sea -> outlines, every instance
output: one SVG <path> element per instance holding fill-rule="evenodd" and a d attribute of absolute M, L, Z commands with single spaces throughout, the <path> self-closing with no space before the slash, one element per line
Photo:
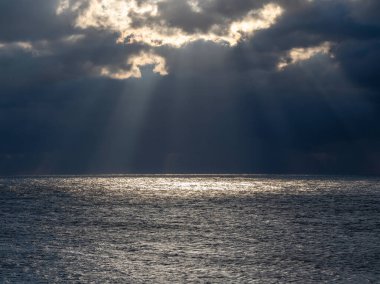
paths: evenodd
<path fill-rule="evenodd" d="M 380 283 L 380 179 L 361 177 L 245 175 L 160 175 L 154 176 L 55 176 L 0 178 L 0 283 Z"/>

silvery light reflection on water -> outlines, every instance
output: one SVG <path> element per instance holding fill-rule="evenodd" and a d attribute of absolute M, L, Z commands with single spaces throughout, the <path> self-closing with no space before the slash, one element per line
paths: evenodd
<path fill-rule="evenodd" d="M 239 176 L 142 176 L 138 177 L 118 176 L 106 177 L 44 177 L 6 178 L 0 179 L 0 197 L 1 229 L 0 236 L 1 255 L 0 281 L 5 282 L 131 282 L 135 283 L 180 282 L 242 282 L 273 283 L 297 281 L 301 283 L 339 282 L 344 283 L 380 282 L 380 188 L 378 179 L 325 177 Z"/>

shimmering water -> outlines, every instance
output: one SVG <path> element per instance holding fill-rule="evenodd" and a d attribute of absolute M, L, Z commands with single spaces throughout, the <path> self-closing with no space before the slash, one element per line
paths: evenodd
<path fill-rule="evenodd" d="M 0 283 L 52 283 L 56 282 L 107 283 L 209 282 L 254 283 L 380 283 L 380 179 L 264 176 L 244 177 L 195 177 L 122 177 L 53 177 L 0 179 Z"/>

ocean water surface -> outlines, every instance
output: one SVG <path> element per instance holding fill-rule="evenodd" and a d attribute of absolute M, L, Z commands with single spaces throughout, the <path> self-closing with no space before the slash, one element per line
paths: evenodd
<path fill-rule="evenodd" d="M 294 176 L 106 176 L 102 177 L 24 177 L 0 179 L 0 283 L 190 283 L 361 283 L 380 283 L 380 180 L 374 178 Z"/>

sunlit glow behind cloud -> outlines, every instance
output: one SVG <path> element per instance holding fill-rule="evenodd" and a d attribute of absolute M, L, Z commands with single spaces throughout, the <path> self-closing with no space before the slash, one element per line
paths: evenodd
<path fill-rule="evenodd" d="M 73 45 L 85 38 L 84 34 L 71 34 L 73 35 L 65 36 L 59 38 L 54 41 L 42 39 L 43 40 L 29 41 L 24 41 L 4 42 L 0 42 L 0 52 L 8 53 L 12 53 L 20 51 L 31 54 L 34 57 L 48 56 L 49 55 L 54 54 L 54 45 L 67 46 Z"/>
<path fill-rule="evenodd" d="M 331 47 L 331 43 L 329 42 L 325 42 L 321 44 L 320 45 L 306 48 L 294 48 L 289 51 L 286 57 L 282 58 L 282 59 L 277 66 L 279 70 L 281 70 L 285 69 L 288 65 L 295 64 L 302 61 L 308 60 L 314 56 L 318 54 L 329 54 Z"/>
<path fill-rule="evenodd" d="M 131 67 L 128 69 L 124 69 L 120 68 L 114 69 L 111 67 L 102 67 L 100 71 L 100 75 L 115 79 L 121 80 L 131 78 L 141 78 L 142 74 L 141 73 L 140 67 L 148 65 L 154 65 L 153 72 L 164 76 L 168 74 L 165 59 L 162 57 L 152 52 L 142 52 L 137 55 L 134 55 L 129 58 L 127 63 Z"/>
<path fill-rule="evenodd" d="M 81 9 L 77 1 L 69 0 L 61 0 L 60 4 L 57 9 L 57 14 L 61 14 L 67 12 L 73 12 L 77 14 L 75 22 L 75 26 L 83 29 L 90 28 L 105 29 L 119 32 L 120 36 L 118 40 L 119 43 L 143 43 L 152 46 L 156 46 L 169 45 L 175 47 L 180 47 L 194 41 L 202 40 L 228 44 L 232 46 L 237 44 L 243 38 L 252 35 L 255 31 L 267 28 L 274 24 L 283 11 L 281 7 L 275 4 L 268 4 L 259 9 L 248 11 L 246 15 L 242 18 L 231 21 L 227 19 L 221 23 L 216 23 L 206 32 L 195 31 L 191 33 L 183 31 L 180 27 L 170 26 L 164 19 L 160 18 L 160 13 L 159 4 L 167 0 L 150 0 L 143 3 L 139 3 L 135 0 L 126 1 L 116 0 L 87 0 L 87 6 Z M 198 1 L 190 0 L 187 3 L 194 13 L 201 13 L 202 11 Z M 138 19 L 144 23 L 139 26 L 134 25 L 134 19 Z"/>
<path fill-rule="evenodd" d="M 268 28 L 274 24 L 279 16 L 283 14 L 283 9 L 277 4 L 267 4 L 258 9 L 249 10 L 246 14 L 233 19 L 226 16 L 210 24 L 207 29 L 196 28 L 191 31 L 186 30 L 179 25 L 174 25 L 163 15 L 168 6 L 173 5 L 167 0 L 148 0 L 144 2 L 137 0 L 60 0 L 56 12 L 58 16 L 66 13 L 74 15 L 74 26 L 83 30 L 91 28 L 119 33 L 117 44 L 142 44 L 147 46 L 153 51 L 130 56 L 127 63 L 130 69 L 111 66 L 100 66 L 100 75 L 116 79 L 137 78 L 141 77 L 140 67 L 146 65 L 154 65 L 153 72 L 163 75 L 167 75 L 166 59 L 154 53 L 154 47 L 167 46 L 174 48 L 179 48 L 196 41 L 202 40 L 230 46 L 234 46 L 253 35 L 256 31 Z M 195 24 L 197 15 L 204 13 L 202 5 L 206 3 L 198 0 L 182 0 L 194 17 Z"/>

